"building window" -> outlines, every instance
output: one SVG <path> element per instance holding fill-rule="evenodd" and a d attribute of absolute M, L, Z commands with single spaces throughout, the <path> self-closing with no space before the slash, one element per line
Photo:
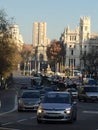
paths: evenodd
<path fill-rule="evenodd" d="M 76 35 L 74 39 L 75 41 L 76 39 Z"/>
<path fill-rule="evenodd" d="M 85 49 L 87 47 L 85 44 Z"/>
<path fill-rule="evenodd" d="M 72 38 L 70 35 L 70 40 L 71 42 Z"/>
<path fill-rule="evenodd" d="M 73 55 L 73 50 L 71 50 L 71 55 Z"/>
<path fill-rule="evenodd" d="M 81 31 L 83 31 L 83 27 L 81 25 Z"/>
<path fill-rule="evenodd" d="M 88 26 L 85 26 L 85 30 L 86 32 L 88 28 L 86 27 Z"/>
<path fill-rule="evenodd" d="M 70 65 L 70 58 L 69 60 L 69 67 Z"/>
<path fill-rule="evenodd" d="M 74 69 L 75 67 L 75 58 L 74 60 Z"/>

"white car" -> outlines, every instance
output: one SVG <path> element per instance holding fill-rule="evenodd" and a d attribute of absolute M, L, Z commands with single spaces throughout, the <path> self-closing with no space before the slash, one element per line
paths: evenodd
<path fill-rule="evenodd" d="M 40 92 L 37 90 L 31 90 L 25 89 L 27 90 L 23 90 L 20 96 L 19 98 L 18 96 L 18 111 L 31 110 L 37 110 L 38 107 L 40 102 Z"/>
<path fill-rule="evenodd" d="M 43 99 L 40 104 L 37 110 L 37 122 L 40 123 L 48 121 L 61 121 L 65 122 L 68 121 L 72 123 L 73 123 L 73 121 L 77 119 L 77 107 L 76 102 L 73 101 L 69 92 L 64 92 L 50 91 L 52 92 L 47 92 L 43 98 Z"/>
<path fill-rule="evenodd" d="M 78 90 L 74 88 L 67 88 L 66 91 L 72 94 L 73 98 L 76 99 L 78 98 Z"/>

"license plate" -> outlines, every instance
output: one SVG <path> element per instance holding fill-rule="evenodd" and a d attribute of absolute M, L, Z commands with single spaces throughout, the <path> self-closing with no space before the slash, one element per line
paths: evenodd
<path fill-rule="evenodd" d="M 60 115 L 56 114 L 50 114 L 47 116 L 54 117 L 58 117 Z"/>

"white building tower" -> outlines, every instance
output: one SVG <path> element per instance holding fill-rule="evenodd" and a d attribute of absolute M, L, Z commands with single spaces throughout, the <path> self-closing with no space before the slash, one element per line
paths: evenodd
<path fill-rule="evenodd" d="M 80 38 L 79 36 L 80 40 L 80 42 L 79 40 L 81 47 L 81 51 L 80 56 L 81 54 L 82 53 L 83 53 L 85 52 L 83 51 L 88 52 L 89 48 L 89 44 L 88 44 L 91 32 L 91 31 L 90 27 L 91 29 L 90 21 L 90 17 L 81 17 L 80 20 L 80 30 L 79 28 Z"/>

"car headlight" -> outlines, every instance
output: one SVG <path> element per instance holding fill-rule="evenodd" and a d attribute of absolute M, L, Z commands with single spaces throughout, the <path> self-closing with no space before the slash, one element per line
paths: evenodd
<path fill-rule="evenodd" d="M 41 107 L 39 107 L 37 111 L 38 115 L 39 114 L 43 112 L 43 108 Z"/>
<path fill-rule="evenodd" d="M 65 113 L 70 114 L 71 112 L 71 108 L 66 108 L 65 111 Z"/>

